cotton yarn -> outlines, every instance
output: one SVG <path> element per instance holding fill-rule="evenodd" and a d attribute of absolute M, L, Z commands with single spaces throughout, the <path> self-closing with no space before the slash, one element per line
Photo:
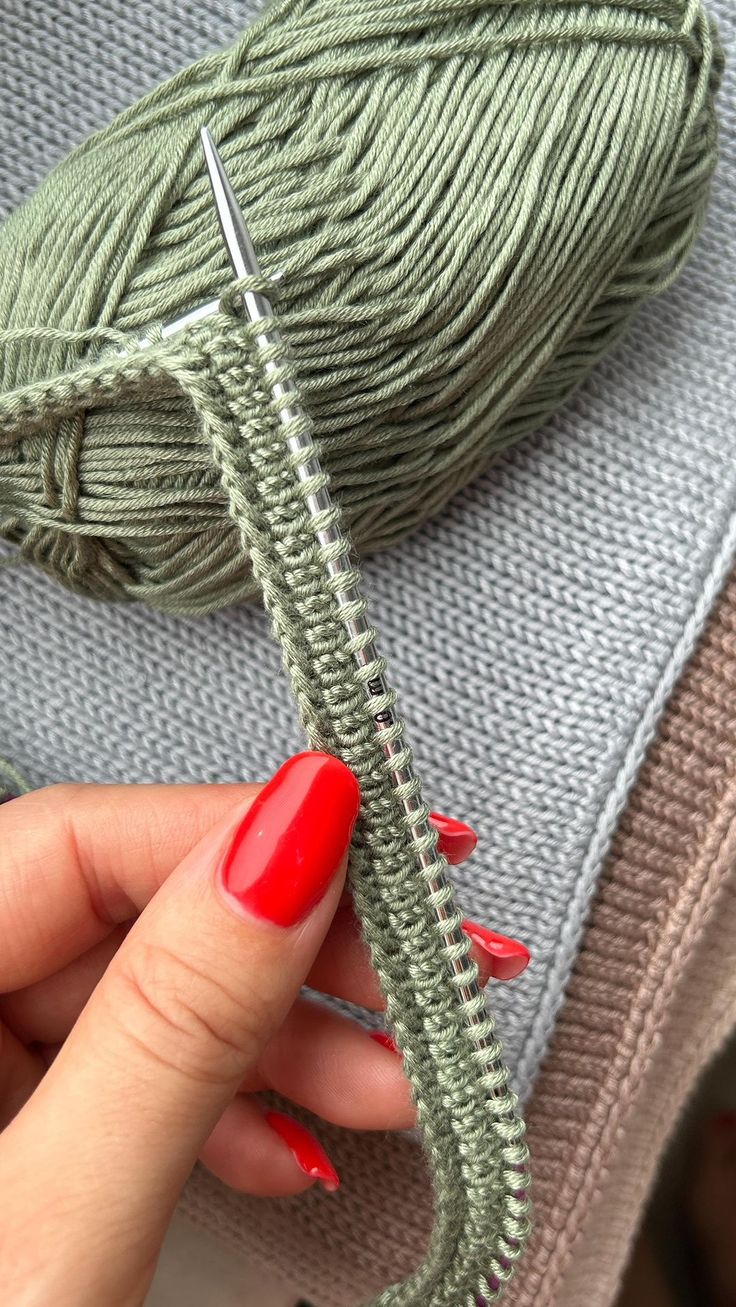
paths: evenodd
<path fill-rule="evenodd" d="M 387 547 L 432 514 L 503 447 L 538 425 L 570 393 L 623 328 L 640 301 L 662 289 L 678 271 L 701 221 L 716 150 L 713 99 L 720 61 L 707 20 L 696 0 L 640 0 L 640 4 L 459 0 L 279 0 L 231 50 L 200 61 L 157 89 L 76 150 L 0 231 L 0 530 L 28 557 L 76 590 L 107 599 L 137 599 L 171 612 L 203 613 L 252 595 L 257 588 L 198 417 L 173 372 L 155 383 L 127 360 L 101 390 L 91 374 L 108 327 L 128 338 L 224 290 L 229 280 L 196 138 L 200 124 L 209 122 L 242 201 L 265 269 L 282 271 L 280 315 L 331 478 L 359 549 Z"/>

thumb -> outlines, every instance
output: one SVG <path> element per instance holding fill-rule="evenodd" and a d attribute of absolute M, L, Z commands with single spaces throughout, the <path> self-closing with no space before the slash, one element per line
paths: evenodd
<path fill-rule="evenodd" d="M 12 1195 L 12 1226 L 33 1230 L 41 1205 L 46 1266 L 57 1265 L 55 1302 L 136 1303 L 138 1286 L 146 1286 L 175 1202 L 203 1143 L 290 1008 L 322 942 L 340 896 L 359 795 L 356 779 L 342 763 L 324 754 L 307 753 L 288 761 L 246 810 L 232 814 L 197 845 L 155 895 L 123 943 L 36 1093 L 3 1135 L 0 1157 L 0 1191 Z M 58 1238 L 49 1231 L 47 1213 L 58 1213 Z"/>

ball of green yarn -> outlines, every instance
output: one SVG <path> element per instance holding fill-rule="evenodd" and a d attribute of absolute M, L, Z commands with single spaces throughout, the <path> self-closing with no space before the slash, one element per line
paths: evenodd
<path fill-rule="evenodd" d="M 70 155 L 0 232 L 0 328 L 113 326 L 134 334 L 220 292 L 229 277 L 202 164 L 197 129 L 209 122 L 235 184 L 266 271 L 282 270 L 281 318 L 335 487 L 362 550 L 388 546 L 436 512 L 502 448 L 534 428 L 570 393 L 619 334 L 640 302 L 665 287 L 681 266 L 702 218 L 717 145 L 712 101 L 720 63 L 706 16 L 696 0 L 587 1 L 524 0 L 278 0 L 231 50 L 202 60 L 148 95 Z M 28 556 L 78 591 L 106 598 L 133 598 L 173 612 L 206 612 L 251 595 L 253 585 L 206 441 L 183 395 L 139 390 L 40 431 L 18 425 L 0 446 L 0 529 Z M 85 346 L 18 337 L 1 348 L 0 394 L 57 373 L 83 358 Z"/>

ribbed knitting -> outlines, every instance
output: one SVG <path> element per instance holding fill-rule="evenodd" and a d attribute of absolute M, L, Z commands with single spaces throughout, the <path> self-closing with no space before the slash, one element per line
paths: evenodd
<path fill-rule="evenodd" d="M 375 1305 L 459 1306 L 494 1301 L 520 1253 L 528 1228 L 526 1148 L 492 1022 L 479 995 L 473 1006 L 484 1018 L 471 1036 L 458 988 L 476 971 L 465 944 L 456 956 L 465 957 L 467 970 L 455 978 L 448 967 L 436 914 L 438 905 L 453 912 L 455 927 L 462 921 L 449 889 L 430 896 L 426 885 L 442 868 L 441 856 L 420 877 L 405 818 L 372 722 L 379 701 L 367 705 L 361 680 L 383 670 L 373 665 L 358 671 L 333 595 L 325 597 L 324 560 L 305 501 L 319 486 L 296 480 L 294 455 L 284 455 L 284 434 L 271 405 L 268 385 L 262 380 L 263 354 L 255 348 L 253 363 L 244 367 L 244 343 L 233 338 L 232 322 L 203 345 L 203 392 L 197 399 L 243 543 L 249 555 L 288 668 L 311 745 L 340 755 L 359 778 L 362 798 L 359 825 L 351 857 L 353 897 L 387 1001 L 387 1012 L 404 1057 L 435 1182 L 437 1203 L 432 1244 L 425 1262 L 406 1283 L 380 1295 Z M 404 752 L 393 757 L 394 768 L 412 762 L 400 721 L 389 730 Z M 344 573 L 338 583 L 346 588 L 356 578 Z M 486 1040 L 484 1050 L 475 1045 L 475 1035 Z"/>
<path fill-rule="evenodd" d="M 490 1045 L 482 1054 L 472 1041 L 457 987 L 465 977 L 453 978 L 445 962 L 435 910 L 407 839 L 408 828 L 375 733 L 369 709 L 334 596 L 325 594 L 324 559 L 305 501 L 319 486 L 298 480 L 263 375 L 263 353 L 252 344 L 256 332 L 231 319 L 204 331 L 196 367 L 178 377 L 202 416 L 242 542 L 249 555 L 289 671 L 311 745 L 339 754 L 359 777 L 362 797 L 361 815 L 350 867 L 354 899 L 386 996 L 388 1013 L 403 1052 L 436 1182 L 438 1203 L 433 1243 L 425 1263 L 406 1284 L 379 1296 L 380 1304 L 462 1304 L 495 1298 L 519 1253 L 527 1230 L 526 1149 L 503 1067 L 494 1075 L 482 1072 L 483 1063 L 501 1058 L 488 1015 L 480 1029 Z M 402 725 L 392 727 L 395 743 L 402 743 Z M 439 857 L 425 876 L 427 880 L 441 868 Z M 449 890 L 442 894 L 444 907 L 453 908 Z M 466 948 L 467 976 L 475 973 Z M 368 666 L 365 676 L 382 669 Z"/>
<path fill-rule="evenodd" d="M 510 1307 L 606 1307 L 614 1301 L 625 1259 L 665 1145 L 689 1094 L 722 1040 L 736 1025 L 736 578 L 733 573 L 668 707 L 616 836 L 549 1055 L 539 1079 L 529 1114 L 530 1142 L 538 1173 L 536 1230 L 520 1275 L 509 1295 Z"/>
<path fill-rule="evenodd" d="M 145 350 L 129 344 L 122 359 L 111 347 L 122 342 L 103 332 L 98 360 L 0 400 L 0 430 L 12 435 L 18 423 L 41 430 L 144 381 L 153 396 L 176 383 L 196 410 L 226 493 L 230 512 L 250 560 L 281 648 L 311 747 L 338 754 L 352 769 L 361 785 L 361 813 L 351 856 L 353 897 L 387 1001 L 387 1012 L 405 1059 L 438 1195 L 434 1238 L 427 1259 L 406 1284 L 389 1289 L 375 1301 L 383 1307 L 457 1307 L 495 1300 L 521 1251 L 528 1228 L 526 1148 L 491 1019 L 479 994 L 471 1006 L 482 1018 L 471 1035 L 460 987 L 477 975 L 468 937 L 452 956 L 467 963 L 458 977 L 450 969 L 436 914 L 438 905 L 453 913 L 452 927 L 462 922 L 449 888 L 430 895 L 428 882 L 444 868 L 440 854 L 421 876 L 408 827 L 372 722 L 379 700 L 367 705 L 362 680 L 383 671 L 381 663 L 358 670 L 335 598 L 337 586 L 325 585 L 325 552 L 316 539 L 316 527 L 330 525 L 309 516 L 305 498 L 327 483 L 327 475 L 300 482 L 272 401 L 263 366 L 269 356 L 254 340 L 269 325 L 248 326 L 230 310 L 181 335 L 173 346 L 155 338 Z M 400 768 L 412 760 L 406 743 L 391 765 Z M 395 744 L 403 744 L 403 726 L 399 720 L 389 730 Z M 358 574 L 343 573 L 338 583 L 348 588 Z M 338 507 L 332 508 L 329 522 L 340 520 Z M 411 795 L 419 796 L 419 781 L 413 782 Z"/>

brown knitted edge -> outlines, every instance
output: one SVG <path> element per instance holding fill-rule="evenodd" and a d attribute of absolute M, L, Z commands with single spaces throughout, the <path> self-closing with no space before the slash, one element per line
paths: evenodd
<path fill-rule="evenodd" d="M 506 1301 L 512 1307 L 607 1307 L 615 1293 L 662 1150 L 696 1078 L 736 1022 L 736 578 L 732 577 L 670 702 L 615 837 L 553 1041 L 536 1086 L 527 1117 L 535 1183 L 535 1235 Z"/>

